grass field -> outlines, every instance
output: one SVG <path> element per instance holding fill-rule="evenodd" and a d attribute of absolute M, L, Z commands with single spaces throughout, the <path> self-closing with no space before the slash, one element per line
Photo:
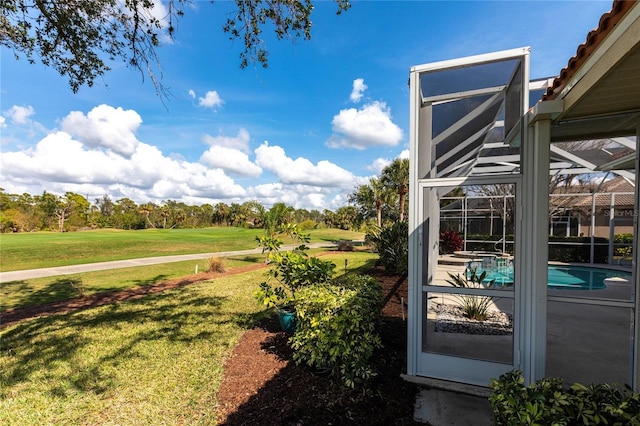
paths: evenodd
<path fill-rule="evenodd" d="M 216 399 L 222 376 L 224 362 L 242 334 L 266 313 L 252 296 L 265 271 L 260 270 L 198 283 L 133 300 L 67 314 L 34 319 L 0 330 L 0 425 L 72 424 L 76 425 L 117 424 L 210 425 L 216 423 Z M 103 286 L 117 286 L 120 281 L 135 283 L 146 280 L 147 274 L 166 274 L 156 267 L 135 268 L 122 276 L 112 275 L 108 278 L 85 274 L 80 278 L 86 282 L 103 282 Z M 349 271 L 370 267 L 376 256 L 366 252 L 337 252 L 324 257 L 336 263 L 338 273 L 343 272 L 346 259 Z M 252 259 L 229 259 L 229 265 L 239 265 Z"/>
<path fill-rule="evenodd" d="M 69 299 L 80 296 L 80 288 L 85 295 L 101 292 L 121 290 L 138 286 L 152 285 L 163 281 L 188 275 L 194 274 L 197 266 L 199 272 L 206 271 L 208 259 L 203 259 L 196 261 L 175 262 L 157 265 L 126 268 L 27 280 L 14 281 L 3 283 L 0 289 L 1 300 L 0 305 L 0 312 L 12 308 L 31 306 L 51 302 Z M 344 259 L 348 259 L 348 271 L 358 268 L 372 259 L 372 254 L 365 252 L 358 252 L 346 253 L 337 252 L 323 257 L 324 259 L 333 261 L 337 265 L 336 272 L 344 272 Z M 224 265 L 227 270 L 264 261 L 264 255 L 245 255 L 224 258 Z M 319 253 L 321 249 L 310 250 L 310 254 Z"/>
<path fill-rule="evenodd" d="M 117 230 L 102 230 L 62 233 L 52 233 L 48 232 L 7 234 L 0 235 L 0 271 L 4 272 L 27 269 L 31 269 L 156 256 L 241 250 L 256 248 L 255 237 L 263 234 L 263 229 L 249 229 L 230 227 L 218 227 L 198 229 L 176 229 L 164 230 L 156 229 L 129 231 Z M 312 242 L 333 241 L 343 239 L 355 240 L 365 237 L 362 233 L 332 229 L 311 230 Z"/>
<path fill-rule="evenodd" d="M 85 424 L 161 424 L 168 425 L 191 424 L 215 424 L 216 395 L 221 381 L 223 363 L 242 334 L 263 311 L 252 296 L 262 272 L 255 272 L 201 283 L 127 302 L 29 321 L 1 330 L 2 352 L 0 359 L 0 425 Z"/>

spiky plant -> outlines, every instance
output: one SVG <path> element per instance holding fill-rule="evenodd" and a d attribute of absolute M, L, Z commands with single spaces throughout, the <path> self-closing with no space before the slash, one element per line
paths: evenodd
<path fill-rule="evenodd" d="M 465 317 L 479 321 L 484 321 L 488 319 L 489 315 L 489 309 L 495 297 L 487 296 L 461 294 L 454 297 L 459 301 Z M 450 279 L 445 281 L 455 287 L 468 289 L 469 288 L 489 288 L 493 287 L 495 283 L 495 279 L 489 281 L 484 283 L 486 276 L 486 270 L 477 276 L 477 271 L 475 267 L 470 267 L 465 270 L 464 276 L 458 274 L 454 275 L 448 272 Z"/>

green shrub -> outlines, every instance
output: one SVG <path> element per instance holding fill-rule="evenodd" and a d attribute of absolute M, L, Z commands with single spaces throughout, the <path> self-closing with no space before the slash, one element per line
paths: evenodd
<path fill-rule="evenodd" d="M 590 249 L 591 237 L 561 237 L 549 236 L 549 261 L 590 263 Z M 608 239 L 599 237 L 594 238 L 594 263 L 607 263 L 608 251 Z"/>
<path fill-rule="evenodd" d="M 441 233 L 440 234 L 439 248 L 440 254 L 449 254 L 458 251 L 462 250 L 464 243 L 462 239 L 459 234 L 450 230 L 448 230 Z"/>
<path fill-rule="evenodd" d="M 632 255 L 633 234 L 629 233 L 625 233 L 621 234 L 616 234 L 614 237 L 615 248 L 614 253 L 615 256 L 628 257 Z"/>
<path fill-rule="evenodd" d="M 314 229 L 318 226 L 317 225 L 315 221 L 311 219 L 308 219 L 298 224 L 298 227 L 302 230 L 307 230 Z"/>
<path fill-rule="evenodd" d="M 336 249 L 339 251 L 352 251 L 354 250 L 353 243 L 352 241 L 344 240 L 340 240 L 337 244 Z"/>
<path fill-rule="evenodd" d="M 408 270 L 408 223 L 404 221 L 384 225 L 380 228 L 372 228 L 365 238 L 372 245 L 380 258 L 380 262 L 389 273 L 402 274 Z"/>
<path fill-rule="evenodd" d="M 270 257 L 272 268 L 267 272 L 268 279 L 260 284 L 256 296 L 260 302 L 269 307 L 281 307 L 296 303 L 296 292 L 302 288 L 310 285 L 326 283 L 333 275 L 335 267 L 334 262 L 322 260 L 316 257 L 311 257 L 306 254 L 303 248 L 299 247 L 291 251 L 281 252 L 273 252 Z"/>
<path fill-rule="evenodd" d="M 307 255 L 308 246 L 306 246 L 310 239 L 310 235 L 301 232 L 296 224 L 285 224 L 276 231 L 297 241 L 301 244 L 292 250 L 284 252 L 278 251 L 283 243 L 276 234 L 268 234 L 262 237 L 255 237 L 258 244 L 262 249 L 262 253 L 267 252 L 267 262 L 273 266 L 267 273 L 268 279 L 260 284 L 255 294 L 258 301 L 269 307 L 281 308 L 295 304 L 296 291 L 303 287 L 313 284 L 326 283 L 334 274 L 335 264 L 329 261 L 324 261 L 315 257 L 311 257 Z"/>
<path fill-rule="evenodd" d="M 303 363 L 315 368 L 329 371 L 340 378 L 348 387 L 353 387 L 358 383 L 363 383 L 376 374 L 368 363 L 375 349 L 381 347 L 381 340 L 376 330 L 376 324 L 380 314 L 382 297 L 382 290 L 380 285 L 373 277 L 349 274 L 325 285 L 313 285 L 299 290 L 296 301 L 296 308 L 298 325 L 295 333 L 289 341 L 294 351 L 294 360 L 299 364 Z"/>
<path fill-rule="evenodd" d="M 616 234 L 614 237 L 614 242 L 617 243 L 628 244 L 632 244 L 633 242 L 634 235 L 631 233 L 624 233 L 620 234 Z"/>
<path fill-rule="evenodd" d="M 494 418 L 494 424 L 498 426 L 543 425 L 559 425 L 570 426 L 598 424 L 613 425 L 640 425 L 640 394 L 634 393 L 628 388 L 622 391 L 607 384 L 587 385 L 575 384 L 569 388 L 564 388 L 562 378 L 546 378 L 528 386 L 524 386 L 524 379 L 520 371 L 513 371 L 503 375 L 497 380 L 492 380 L 490 387 L 492 394 L 490 400 Z"/>

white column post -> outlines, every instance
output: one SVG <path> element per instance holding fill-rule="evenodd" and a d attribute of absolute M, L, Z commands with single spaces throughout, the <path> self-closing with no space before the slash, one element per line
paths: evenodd
<path fill-rule="evenodd" d="M 549 172 L 551 129 L 551 116 L 562 110 L 562 102 L 552 101 L 537 104 L 527 116 L 525 139 L 522 145 L 522 162 L 523 184 L 522 193 L 523 217 L 523 235 L 519 237 L 526 241 L 527 253 L 520 253 L 521 277 L 523 336 L 522 340 L 522 371 L 527 383 L 531 383 L 545 376 L 546 364 L 546 326 L 547 304 L 549 211 Z"/>
<path fill-rule="evenodd" d="M 422 219 L 418 216 L 420 211 L 418 202 L 419 156 L 420 151 L 419 142 L 421 100 L 419 74 L 416 70 L 412 70 L 409 78 L 410 92 L 410 160 L 409 183 L 410 194 L 409 213 L 409 231 L 408 280 L 408 301 L 407 346 L 407 376 L 415 376 L 417 371 L 417 365 L 420 319 L 418 314 L 421 297 L 421 286 L 419 277 L 420 247 L 422 240 L 419 234 Z"/>

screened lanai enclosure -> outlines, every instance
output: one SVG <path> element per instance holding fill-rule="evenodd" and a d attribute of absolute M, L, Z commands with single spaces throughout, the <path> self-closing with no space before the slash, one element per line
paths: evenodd
<path fill-rule="evenodd" d="M 590 56 L 556 79 L 532 80 L 529 75 L 529 47 L 412 67 L 410 77 L 411 98 L 409 308 L 407 376 L 408 380 L 487 386 L 491 379 L 513 369 L 521 369 L 528 383 L 544 377 L 563 377 L 565 382 L 629 384 L 637 390 L 640 383 L 639 366 L 638 264 L 637 235 L 638 191 L 636 185 L 638 136 L 640 127 L 640 7 L 625 5 L 623 10 L 609 12 L 616 20 L 616 26 L 601 22 L 599 41 L 586 43 Z"/>

